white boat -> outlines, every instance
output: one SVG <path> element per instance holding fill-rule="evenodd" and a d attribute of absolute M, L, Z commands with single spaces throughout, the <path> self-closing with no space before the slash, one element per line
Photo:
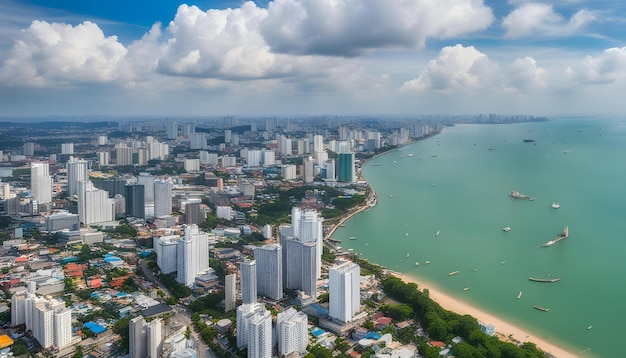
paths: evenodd
<path fill-rule="evenodd" d="M 467 287 L 463 287 L 465 288 L 462 290 L 467 291 L 471 288 Z"/>
<path fill-rule="evenodd" d="M 520 299 L 522 295 L 522 291 L 520 291 L 517 297 L 517 299 Z"/>
<path fill-rule="evenodd" d="M 592 326 L 591 325 L 587 327 L 587 330 L 591 330 L 592 328 Z"/>
<path fill-rule="evenodd" d="M 551 204 L 551 208 L 556 209 L 560 208 L 560 204 L 555 202 Z"/>
<path fill-rule="evenodd" d="M 507 226 L 508 227 L 504 227 L 502 230 L 506 232 L 509 232 L 511 229 L 511 227 Z"/>
<path fill-rule="evenodd" d="M 410 255 L 410 253 L 408 253 L 407 252 L 406 257 L 409 257 Z"/>
<path fill-rule="evenodd" d="M 425 261 L 425 264 L 430 264 L 430 261 Z"/>
<path fill-rule="evenodd" d="M 419 262 L 415 262 L 415 266 L 419 266 Z"/>
<path fill-rule="evenodd" d="M 502 260 L 500 264 L 503 265 L 507 262 L 504 260 L 503 262 Z"/>
<path fill-rule="evenodd" d="M 439 236 L 440 232 L 441 231 L 437 231 L 435 235 L 437 238 Z"/>

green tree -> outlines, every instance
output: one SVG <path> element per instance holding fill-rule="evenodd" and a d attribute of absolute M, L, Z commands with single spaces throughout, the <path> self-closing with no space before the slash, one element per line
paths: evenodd
<path fill-rule="evenodd" d="M 116 333 L 121 336 L 120 345 L 121 348 L 128 352 L 129 348 L 129 319 L 125 317 L 118 320 L 114 323 L 112 330 Z"/>
<path fill-rule="evenodd" d="M 70 357 L 73 358 L 83 358 L 83 350 L 81 345 L 77 345 L 74 354 Z"/>

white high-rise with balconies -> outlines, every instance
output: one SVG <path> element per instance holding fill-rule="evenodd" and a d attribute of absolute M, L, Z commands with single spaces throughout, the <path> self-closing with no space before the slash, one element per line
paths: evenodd
<path fill-rule="evenodd" d="M 67 154 L 71 155 L 74 154 L 74 143 L 62 143 L 61 146 L 61 154 Z"/>
<path fill-rule="evenodd" d="M 209 251 L 208 236 L 205 232 L 200 232 L 196 224 L 186 226 L 184 237 L 178 242 L 177 253 L 177 281 L 189 287 L 193 285 L 196 276 L 209 268 Z"/>
<path fill-rule="evenodd" d="M 256 261 L 245 258 L 240 261 L 241 284 L 240 284 L 242 303 L 245 304 L 251 304 L 257 302 L 257 270 Z"/>
<path fill-rule="evenodd" d="M 164 180 L 157 180 L 154 184 L 154 217 L 160 217 L 170 215 L 172 212 L 172 195 L 173 185 L 171 182 Z"/>
<path fill-rule="evenodd" d="M 155 217 L 155 177 L 147 173 L 140 173 L 137 177 L 137 182 L 142 185 L 144 185 L 144 196 L 145 218 L 147 219 L 151 219 Z"/>
<path fill-rule="evenodd" d="M 129 321 L 129 358 L 146 358 L 147 354 L 146 333 L 146 322 L 142 316 L 139 316 L 134 318 Z"/>
<path fill-rule="evenodd" d="M 166 235 L 168 236 L 154 237 L 153 240 L 153 246 L 157 259 L 157 263 L 162 273 L 167 274 L 174 273 L 177 269 L 177 248 L 180 237 L 177 235 Z"/>
<path fill-rule="evenodd" d="M 267 244 L 260 247 L 255 247 L 254 252 L 254 256 L 257 268 L 257 286 L 258 294 L 273 300 L 279 300 L 283 298 L 283 285 L 282 252 L 282 246 L 275 244 Z"/>
<path fill-rule="evenodd" d="M 161 352 L 163 339 L 162 336 L 162 321 L 159 317 L 147 323 L 146 328 L 146 342 L 147 358 L 159 358 Z"/>
<path fill-rule="evenodd" d="M 290 308 L 278 314 L 276 322 L 276 329 L 278 345 L 278 352 L 279 356 L 286 356 L 293 352 L 305 353 L 308 342 L 308 316 L 303 312 L 299 312 L 291 307 Z"/>
<path fill-rule="evenodd" d="M 224 310 L 227 312 L 233 310 L 236 306 L 236 274 L 229 274 L 225 276 L 225 284 L 224 288 L 225 298 L 225 306 Z"/>
<path fill-rule="evenodd" d="M 84 160 L 80 159 L 71 158 L 66 164 L 67 168 L 67 191 L 69 196 L 78 195 L 78 186 L 80 181 L 87 181 L 88 179 L 87 168 L 88 170 L 88 162 Z"/>
<path fill-rule="evenodd" d="M 342 322 L 351 322 L 355 315 L 360 309 L 360 268 L 357 264 L 347 261 L 345 261 L 334 266 L 329 269 L 329 316 Z"/>
<path fill-rule="evenodd" d="M 305 210 L 295 207 L 292 210 L 292 224 L 294 237 L 305 243 L 315 243 L 317 248 L 317 267 L 316 272 L 317 278 L 321 278 L 321 258 L 323 250 L 323 229 L 322 224 L 323 218 L 320 217 L 318 212 L 314 210 Z"/>
<path fill-rule="evenodd" d="M 253 315 L 249 317 L 250 321 L 249 326 L 248 353 L 248 358 L 272 358 L 272 350 L 273 346 L 272 335 L 272 316 L 269 310 L 264 308 L 255 311 Z"/>
<path fill-rule="evenodd" d="M 31 176 L 30 180 L 31 184 L 31 197 L 39 203 L 50 203 L 52 200 L 52 192 L 53 180 L 49 173 L 49 164 L 46 162 L 33 162 L 31 165 Z"/>
<path fill-rule="evenodd" d="M 109 195 L 107 191 L 95 188 L 90 180 L 86 181 L 78 181 L 78 191 L 77 196 L 79 221 L 85 226 L 93 224 L 113 221 L 115 218 L 115 201 L 109 198 Z"/>

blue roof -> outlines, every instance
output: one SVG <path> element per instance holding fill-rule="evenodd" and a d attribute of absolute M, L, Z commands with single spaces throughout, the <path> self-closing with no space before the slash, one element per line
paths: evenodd
<path fill-rule="evenodd" d="M 142 257 L 146 257 L 150 255 L 151 253 L 151 251 L 142 251 L 142 252 L 138 254 Z"/>
<path fill-rule="evenodd" d="M 310 332 L 316 337 L 318 337 L 324 333 L 325 332 L 321 329 L 316 327 L 317 328 L 315 328 Z"/>
<path fill-rule="evenodd" d="M 78 261 L 78 258 L 76 257 L 66 257 L 68 258 L 64 258 L 60 261 L 63 263 L 66 263 Z"/>
<path fill-rule="evenodd" d="M 104 257 L 104 261 L 109 262 L 120 261 L 121 259 L 121 258 L 114 256 L 107 256 L 109 257 Z"/>
<path fill-rule="evenodd" d="M 364 337 L 364 338 L 369 339 L 380 339 L 381 336 L 378 333 L 374 332 L 368 332 Z"/>
<path fill-rule="evenodd" d="M 106 328 L 94 322 L 90 321 L 88 322 L 87 322 L 82 326 L 90 330 L 97 335 L 107 330 L 106 329 Z"/>

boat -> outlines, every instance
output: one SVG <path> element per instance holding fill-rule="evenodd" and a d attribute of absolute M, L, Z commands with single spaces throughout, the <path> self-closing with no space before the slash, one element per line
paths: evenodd
<path fill-rule="evenodd" d="M 524 194 L 522 194 L 516 191 L 512 191 L 507 195 L 513 199 L 519 199 L 532 201 L 536 199 L 534 198 Z"/>
<path fill-rule="evenodd" d="M 592 328 L 592 326 L 591 325 L 587 327 L 587 330 L 591 330 Z"/>
<path fill-rule="evenodd" d="M 590 348 L 586 348 L 586 349 L 581 351 L 580 354 L 583 354 L 592 349 Z"/>
<path fill-rule="evenodd" d="M 408 253 L 407 252 L 406 257 L 409 257 L 410 255 L 410 253 Z"/>
<path fill-rule="evenodd" d="M 546 312 L 547 312 L 551 309 L 547 308 L 541 306 L 535 305 L 532 307 L 534 308 L 541 311 Z"/>
<path fill-rule="evenodd" d="M 356 237 L 355 236 L 351 236 L 350 239 L 351 240 L 356 240 Z"/>
<path fill-rule="evenodd" d="M 440 231 L 437 231 L 435 235 L 435 237 L 438 237 L 440 233 Z"/>
<path fill-rule="evenodd" d="M 415 266 L 419 266 L 419 262 L 415 262 Z"/>
<path fill-rule="evenodd" d="M 452 276 L 457 274 L 461 271 L 453 271 L 449 273 L 448 276 Z"/>
<path fill-rule="evenodd" d="M 413 154 L 407 154 L 407 157 L 412 157 L 415 155 Z"/>
<path fill-rule="evenodd" d="M 506 260 L 503 260 L 503 262 L 502 260 L 500 264 L 502 265 L 506 263 Z"/>
<path fill-rule="evenodd" d="M 550 283 L 554 283 L 560 281 L 561 278 L 544 279 L 532 277 L 529 277 L 529 280 L 537 282 Z"/>
<path fill-rule="evenodd" d="M 347 250 L 350 252 L 353 252 L 354 250 L 355 249 L 351 248 Z"/>
<path fill-rule="evenodd" d="M 430 261 L 425 261 L 425 264 L 430 264 Z"/>
<path fill-rule="evenodd" d="M 393 195 L 391 194 L 389 194 L 389 198 L 393 198 Z"/>
<path fill-rule="evenodd" d="M 531 139 L 523 139 L 524 144 L 525 143 L 528 143 L 535 142 L 535 140 Z"/>
<path fill-rule="evenodd" d="M 507 227 L 509 226 L 505 227 L 502 229 L 502 230 L 506 232 L 509 232 L 511 229 L 511 227 Z"/>
<path fill-rule="evenodd" d="M 551 208 L 556 209 L 560 208 L 560 204 L 555 202 L 551 204 Z"/>
<path fill-rule="evenodd" d="M 517 299 L 520 299 L 522 295 L 522 291 L 520 291 L 517 297 Z"/>
<path fill-rule="evenodd" d="M 405 236 L 408 236 L 410 234 L 406 233 L 405 232 Z"/>
<path fill-rule="evenodd" d="M 467 291 L 471 288 L 467 287 L 464 287 L 463 290 L 465 291 Z"/>

